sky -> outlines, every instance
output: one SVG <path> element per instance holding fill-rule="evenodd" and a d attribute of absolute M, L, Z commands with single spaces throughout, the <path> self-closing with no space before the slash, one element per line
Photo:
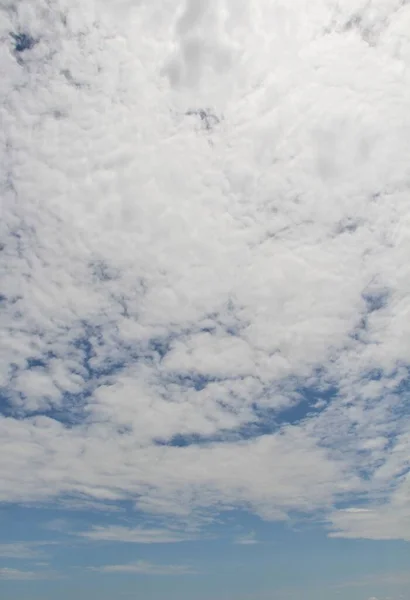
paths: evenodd
<path fill-rule="evenodd" d="M 401 0 L 0 0 L 0 595 L 3 600 L 319 600 L 409 600 L 410 596 L 410 39 L 410 3 Z"/>

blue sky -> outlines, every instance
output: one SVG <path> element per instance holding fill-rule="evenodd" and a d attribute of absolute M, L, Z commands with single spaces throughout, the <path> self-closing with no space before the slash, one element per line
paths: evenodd
<path fill-rule="evenodd" d="M 408 567 L 410 556 L 408 545 L 401 541 L 384 542 L 363 540 L 329 539 L 317 526 L 307 525 L 301 526 L 269 524 L 247 514 L 236 511 L 221 518 L 220 523 L 210 527 L 199 539 L 177 543 L 149 544 L 91 541 L 80 538 L 81 534 L 88 530 L 91 524 L 103 526 L 117 524 L 128 527 L 144 521 L 146 517 L 126 508 L 114 518 L 106 514 L 96 515 L 95 511 L 65 511 L 62 518 L 60 509 L 9 507 L 1 511 L 2 537 L 17 556 L 1 560 L 9 568 L 35 572 L 41 563 L 41 571 L 49 570 L 44 580 L 2 580 L 4 598 L 53 598 L 57 594 L 63 598 L 87 598 L 91 594 L 104 599 L 116 594 L 120 596 L 141 595 L 153 598 L 191 596 L 201 598 L 263 598 L 267 597 L 292 598 L 366 598 L 383 593 L 383 597 L 398 597 L 408 589 Z M 186 564 L 192 572 L 183 575 L 150 573 L 148 565 L 173 565 Z M 94 570 L 106 565 L 140 564 L 141 572 L 103 572 Z M 24 538 L 26 548 L 17 545 Z M 4 555 L 7 546 L 1 545 L 0 550 Z M 24 552 L 32 556 L 23 559 Z"/>
<path fill-rule="evenodd" d="M 410 151 L 410 5 L 400 0 L 245 0 L 55 0 L 21 0 L 0 6 L 1 52 L 0 131 L 0 596 L 6 600 L 146 598 L 154 600 L 405 600 L 409 597 L 410 483 L 409 339 L 410 271 L 409 155 Z"/>

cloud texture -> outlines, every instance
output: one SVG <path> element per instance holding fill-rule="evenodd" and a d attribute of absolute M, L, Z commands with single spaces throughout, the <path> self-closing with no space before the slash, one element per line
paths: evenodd
<path fill-rule="evenodd" d="M 268 519 L 285 519 L 291 514 L 320 514 L 336 536 L 410 539 L 410 425 L 408 403 L 410 256 L 410 113 L 410 5 L 396 0 L 351 1 L 203 0 L 144 2 L 58 0 L 53 11 L 45 0 L 1 4 L 1 233 L 1 422 L 1 502 L 102 501 L 131 500 L 139 511 L 183 520 L 201 518 L 238 506 Z"/>

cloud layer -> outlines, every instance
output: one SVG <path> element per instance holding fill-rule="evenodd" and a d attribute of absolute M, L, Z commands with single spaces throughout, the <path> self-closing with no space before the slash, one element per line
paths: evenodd
<path fill-rule="evenodd" d="M 409 479 L 410 428 L 408 404 L 410 211 L 409 207 L 410 83 L 409 5 L 399 1 L 341 2 L 326 0 L 283 2 L 222 0 L 177 2 L 58 2 L 53 12 L 43 0 L 2 7 L 1 173 L 2 199 L 1 237 L 2 325 L 0 441 L 2 452 L 0 501 L 15 502 L 63 499 L 70 502 L 132 500 L 138 510 L 187 520 L 234 507 L 249 509 L 267 519 L 286 519 L 291 513 L 319 513 L 329 520 L 334 535 L 410 539 Z"/>

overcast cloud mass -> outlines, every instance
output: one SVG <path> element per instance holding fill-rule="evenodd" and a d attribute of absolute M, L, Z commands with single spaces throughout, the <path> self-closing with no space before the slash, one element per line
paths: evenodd
<path fill-rule="evenodd" d="M 410 295 L 410 5 L 404 0 L 137 0 L 0 0 L 1 347 L 0 500 L 5 504 L 80 506 L 115 511 L 127 501 L 140 517 L 133 525 L 91 523 L 79 536 L 84 540 L 113 540 L 145 544 L 181 542 L 207 535 L 207 527 L 226 511 L 242 510 L 267 522 L 314 521 L 331 537 L 410 541 L 410 411 L 409 407 Z M 183 575 L 197 570 L 186 564 L 152 564 L 143 558 L 126 564 L 99 565 L 100 571 Z M 7 564 L 0 577 L 14 579 L 18 571 Z M 29 557 L 34 548 L 22 545 L 13 549 Z M 253 546 L 252 531 L 237 543 Z"/>

